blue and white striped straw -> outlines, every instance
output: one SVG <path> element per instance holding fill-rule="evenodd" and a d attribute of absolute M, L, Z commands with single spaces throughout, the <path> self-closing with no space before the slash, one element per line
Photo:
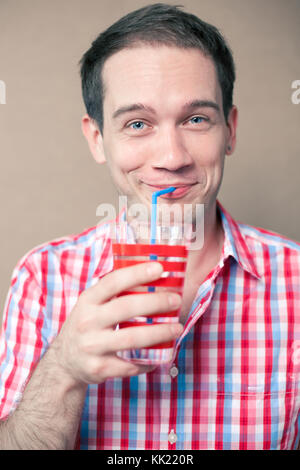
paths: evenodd
<path fill-rule="evenodd" d="M 157 191 L 152 194 L 152 198 L 151 217 L 151 239 L 150 243 L 155 245 L 156 241 L 156 232 L 157 212 L 157 200 L 159 196 L 169 193 L 173 192 L 176 188 L 174 187 L 171 187 Z"/>
<path fill-rule="evenodd" d="M 150 244 L 155 244 L 156 242 L 156 232 L 157 226 L 156 228 L 157 220 L 157 200 L 159 196 L 169 193 L 173 192 L 176 188 L 174 187 L 170 187 L 154 192 L 152 195 L 151 217 L 151 227 L 150 240 Z M 155 287 L 150 286 L 152 287 L 148 287 L 148 291 L 150 292 L 154 292 L 155 291 Z M 150 259 L 152 260 L 156 260 L 158 256 L 154 255 L 150 255 Z"/>

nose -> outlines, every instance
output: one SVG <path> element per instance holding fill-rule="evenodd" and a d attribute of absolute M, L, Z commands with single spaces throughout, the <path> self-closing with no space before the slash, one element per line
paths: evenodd
<path fill-rule="evenodd" d="M 152 165 L 155 168 L 168 170 L 174 172 L 192 165 L 193 161 L 185 146 L 183 141 L 178 130 L 173 128 L 169 128 L 164 130 L 162 130 L 156 140 L 155 152 L 153 156 Z"/>

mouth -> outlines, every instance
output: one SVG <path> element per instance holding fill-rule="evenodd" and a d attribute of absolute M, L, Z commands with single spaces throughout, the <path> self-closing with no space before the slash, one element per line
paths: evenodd
<path fill-rule="evenodd" d="M 152 190 L 152 192 L 158 191 L 172 186 L 176 188 L 173 192 L 162 195 L 159 197 L 166 199 L 177 199 L 182 197 L 186 195 L 196 183 L 192 183 L 188 184 L 184 183 L 173 183 L 160 185 L 158 184 L 151 184 L 143 183 L 147 186 Z"/>

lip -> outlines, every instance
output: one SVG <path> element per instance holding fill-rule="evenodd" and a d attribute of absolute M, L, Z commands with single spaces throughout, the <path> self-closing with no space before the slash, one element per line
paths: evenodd
<path fill-rule="evenodd" d="M 164 189 L 172 186 L 176 188 L 172 193 L 168 193 L 161 196 L 159 197 L 166 199 L 175 199 L 180 198 L 187 194 L 190 190 L 192 186 L 193 186 L 197 183 L 179 183 L 174 182 L 176 183 L 162 184 L 153 184 L 143 183 L 149 187 L 154 191 L 152 192 L 157 191 L 161 189 Z"/>

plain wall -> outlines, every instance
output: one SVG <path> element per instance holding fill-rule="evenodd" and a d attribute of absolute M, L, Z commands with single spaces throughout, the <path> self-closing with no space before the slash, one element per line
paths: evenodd
<path fill-rule="evenodd" d="M 117 203 L 117 196 L 106 167 L 98 165 L 93 160 L 81 131 L 80 120 L 85 111 L 82 101 L 78 62 L 98 33 L 128 12 L 152 2 L 129 0 L 0 0 L 0 80 L 6 84 L 6 104 L 0 104 L 0 178 L 1 224 L 0 303 L 2 312 L 13 269 L 19 259 L 33 247 L 54 238 L 81 231 L 97 224 L 96 207 L 103 202 Z M 239 109 L 238 145 L 233 156 L 227 157 L 223 183 L 218 199 L 232 215 L 242 222 L 272 230 L 300 242 L 299 188 L 300 160 L 299 150 L 300 136 L 300 104 L 292 104 L 292 82 L 300 78 L 300 0 L 185 0 L 166 3 L 184 5 L 186 10 L 217 26 L 226 37 L 233 51 L 237 69 L 237 80 L 234 100 Z"/>

